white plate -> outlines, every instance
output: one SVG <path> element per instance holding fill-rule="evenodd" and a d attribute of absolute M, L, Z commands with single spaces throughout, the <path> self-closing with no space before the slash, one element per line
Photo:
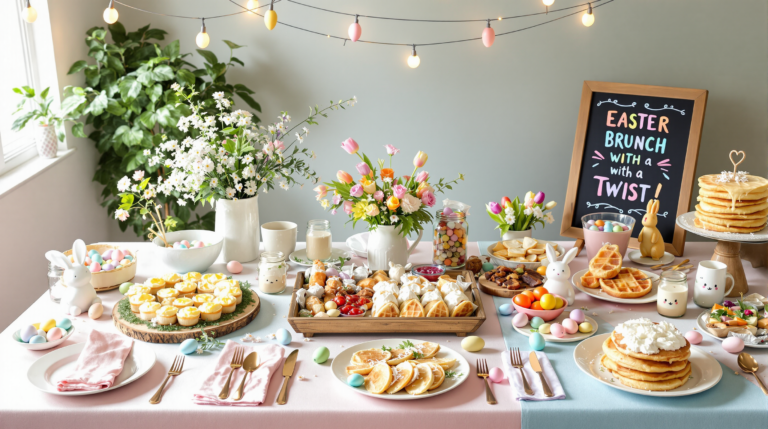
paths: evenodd
<path fill-rule="evenodd" d="M 306 249 L 301 249 L 295 251 L 289 255 L 289 261 L 299 265 L 308 267 L 312 266 L 313 261 L 307 258 Z M 341 249 L 333 248 L 332 251 L 331 256 L 329 259 L 322 261 L 329 263 L 338 262 L 340 257 L 345 257 L 345 262 L 351 259 L 349 253 Z"/>
<path fill-rule="evenodd" d="M 77 360 L 85 346 L 85 343 L 79 343 L 56 350 L 40 358 L 31 365 L 27 373 L 28 380 L 37 388 L 47 393 L 66 396 L 77 396 L 97 394 L 124 386 L 138 379 L 148 372 L 155 365 L 156 357 L 149 345 L 135 340 L 132 349 L 124 363 L 123 369 L 116 379 L 112 387 L 94 391 L 71 391 L 61 392 L 57 390 L 56 383 L 62 378 L 72 373 L 76 366 Z"/>
<path fill-rule="evenodd" d="M 368 240 L 369 232 L 364 232 L 362 233 L 356 234 L 349 237 L 346 241 L 347 246 L 358 256 L 363 258 L 367 258 L 367 244 Z"/>
<path fill-rule="evenodd" d="M 638 304 L 656 302 L 657 300 L 659 275 L 643 270 L 639 270 L 642 272 L 649 278 L 652 280 L 652 290 L 645 296 L 638 298 L 625 299 L 614 297 L 602 291 L 601 288 L 592 289 L 583 287 L 580 279 L 589 269 L 584 269 L 574 274 L 571 280 L 572 284 L 579 290 L 590 296 L 603 300 L 613 302 L 624 304 Z"/>
<path fill-rule="evenodd" d="M 493 255 L 493 249 L 497 242 L 495 242 L 487 247 L 487 256 L 489 256 L 490 260 L 494 265 L 499 266 L 499 265 L 504 266 L 511 268 L 516 268 L 520 264 L 524 264 L 527 269 L 535 269 L 542 265 L 542 262 L 519 262 L 502 259 Z M 559 261 L 564 255 L 565 251 L 562 246 L 556 243 L 550 241 L 542 240 L 536 240 L 539 242 L 552 244 L 555 248 L 556 251 L 560 252 Z"/>
<path fill-rule="evenodd" d="M 649 257 L 642 257 L 640 250 L 634 250 L 629 252 L 628 256 L 631 261 L 638 264 L 651 266 L 655 265 L 664 264 L 668 264 L 674 261 L 675 256 L 666 251 L 660 260 L 656 261 Z"/>
<path fill-rule="evenodd" d="M 700 236 L 717 240 L 736 242 L 768 242 L 768 228 L 765 228 L 760 231 L 753 233 L 732 233 L 711 231 L 696 227 L 694 223 L 695 215 L 696 211 L 692 212 L 689 212 L 679 216 L 676 219 L 676 224 L 686 230 Z"/>
<path fill-rule="evenodd" d="M 706 329 L 706 324 L 709 318 L 710 310 L 705 310 L 697 319 L 697 325 L 700 332 L 722 342 L 726 338 L 721 338 L 714 335 Z M 755 345 L 744 343 L 745 347 L 749 347 L 763 349 L 768 349 L 768 343 L 758 344 L 760 345 Z"/>
<path fill-rule="evenodd" d="M 595 320 L 588 316 L 585 316 L 585 321 L 590 323 L 594 329 L 589 333 L 584 333 L 578 332 L 574 334 L 567 334 L 562 338 L 558 338 L 550 333 L 551 334 L 541 334 L 547 342 L 576 342 L 581 341 L 596 334 L 598 328 L 598 324 Z M 525 327 L 519 328 L 513 324 L 512 326 L 517 332 L 526 336 L 531 336 L 533 332 L 530 324 L 526 325 Z M 562 323 L 567 317 L 568 319 L 566 312 L 563 313 L 555 319 L 546 323 L 552 324 L 553 323 Z"/>
<path fill-rule="evenodd" d="M 394 394 L 374 394 L 367 391 L 364 386 L 356 387 L 349 386 L 346 381 L 348 376 L 345 369 L 350 363 L 353 354 L 358 351 L 385 346 L 397 349 L 403 341 L 410 341 L 415 345 L 426 341 L 411 339 L 381 339 L 358 344 L 347 348 L 333 359 L 331 369 L 335 377 L 348 388 L 358 393 L 380 399 L 395 400 L 411 400 L 428 398 L 445 393 L 461 385 L 472 374 L 469 364 L 463 356 L 455 351 L 442 345 L 436 357 L 441 358 L 453 358 L 457 361 L 450 370 L 456 372 L 457 376 L 451 379 L 446 378 L 442 385 L 436 389 L 420 395 L 410 395 L 403 390 Z"/>
<path fill-rule="evenodd" d="M 689 360 L 691 364 L 691 374 L 688 381 L 678 388 L 668 391 L 649 391 L 632 388 L 624 385 L 607 370 L 601 366 L 600 361 L 603 354 L 602 344 L 611 334 L 607 333 L 587 339 L 578 344 L 574 350 L 574 359 L 578 367 L 589 376 L 598 381 L 611 387 L 628 392 L 646 396 L 667 397 L 675 397 L 693 395 L 707 390 L 715 386 L 722 377 L 722 369 L 719 363 L 715 358 L 693 346 L 689 349 L 691 353 Z"/>
<path fill-rule="evenodd" d="M 13 333 L 13 340 L 20 346 L 26 349 L 31 350 L 39 351 L 40 350 L 46 350 L 57 346 L 62 343 L 74 333 L 75 329 L 74 325 L 67 330 L 67 335 L 59 339 L 54 341 L 50 341 L 43 343 L 26 343 L 21 341 L 20 332 L 22 330 L 18 330 Z"/>

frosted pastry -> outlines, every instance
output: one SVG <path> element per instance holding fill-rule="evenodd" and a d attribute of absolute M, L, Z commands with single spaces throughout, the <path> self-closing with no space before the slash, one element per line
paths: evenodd
<path fill-rule="evenodd" d="M 211 302 L 213 301 L 215 297 L 211 294 L 196 294 L 192 299 L 193 304 L 197 307 L 207 302 Z"/>
<path fill-rule="evenodd" d="M 201 281 L 207 283 L 215 284 L 221 281 L 226 279 L 225 275 L 221 273 L 209 273 L 211 274 L 206 274 L 202 276 Z"/>
<path fill-rule="evenodd" d="M 382 281 L 378 283 L 373 287 L 374 292 L 378 292 L 385 291 L 389 292 L 393 294 L 399 294 L 399 289 L 396 283 L 388 281 Z"/>
<path fill-rule="evenodd" d="M 181 298 L 174 299 L 170 305 L 178 309 L 182 309 L 186 307 L 192 306 L 194 304 L 192 299 L 188 298 L 181 297 Z M 207 295 L 202 295 L 205 296 Z"/>
<path fill-rule="evenodd" d="M 234 312 L 236 308 L 237 302 L 235 298 L 229 295 L 224 296 L 220 296 L 216 298 L 213 302 L 222 306 L 222 313 L 227 314 Z"/>
<path fill-rule="evenodd" d="M 191 326 L 197 324 L 199 321 L 201 313 L 197 307 L 187 307 L 182 309 L 177 312 L 177 318 L 179 325 L 186 326 Z"/>
<path fill-rule="evenodd" d="M 397 298 L 398 304 L 402 304 L 407 301 L 413 299 L 414 299 L 418 300 L 418 296 L 416 294 L 412 289 L 403 287 L 397 296 Z"/>
<path fill-rule="evenodd" d="M 174 288 L 164 288 L 157 291 L 157 295 L 158 301 L 163 301 L 167 299 L 171 299 L 171 301 L 177 298 L 179 294 L 179 291 Z"/>
<path fill-rule="evenodd" d="M 149 278 L 149 279 L 145 281 L 145 285 L 150 288 L 150 293 L 154 295 L 156 295 L 158 291 L 164 288 L 165 286 L 165 281 L 161 278 Z"/>
<path fill-rule="evenodd" d="M 463 293 L 463 291 L 461 287 L 456 283 L 444 283 L 443 285 L 439 287 L 439 290 L 443 297 L 454 291 L 459 291 L 457 292 Z"/>
<path fill-rule="evenodd" d="M 374 317 L 397 317 L 399 314 L 399 306 L 397 298 L 393 293 L 386 291 L 376 292 L 373 296 L 372 300 L 373 302 L 372 313 Z"/>
<path fill-rule="evenodd" d="M 213 294 L 216 288 L 215 284 L 203 282 L 199 282 L 197 285 L 197 293 L 200 294 Z"/>
<path fill-rule="evenodd" d="M 155 302 L 145 302 L 140 306 L 139 311 L 139 317 L 143 320 L 149 321 L 156 317 L 156 311 L 162 307 L 161 303 Z"/>
<path fill-rule="evenodd" d="M 201 281 L 202 277 L 201 273 L 197 272 L 187 272 L 183 277 L 183 281 L 190 282 L 197 282 Z"/>
<path fill-rule="evenodd" d="M 217 297 L 223 296 L 227 296 L 227 295 L 231 296 L 236 299 L 238 305 L 242 300 L 242 292 L 239 287 L 218 287 L 218 285 L 213 295 Z"/>
<path fill-rule="evenodd" d="M 179 309 L 173 306 L 164 306 L 156 311 L 156 322 L 160 325 L 169 325 L 174 324 L 177 320 L 177 313 Z"/>
<path fill-rule="evenodd" d="M 145 294 L 149 294 L 150 292 L 150 288 L 144 285 L 134 285 L 130 287 L 129 287 L 128 291 L 125 294 L 125 296 L 131 297 L 135 295 Z"/>
<path fill-rule="evenodd" d="M 129 302 L 131 306 L 132 313 L 139 313 L 140 308 L 143 303 L 147 302 L 151 302 L 156 300 L 156 296 L 146 293 L 138 294 L 134 295 L 129 298 Z"/>
<path fill-rule="evenodd" d="M 178 283 L 182 281 L 182 277 L 178 274 L 174 273 L 167 273 L 169 274 L 165 274 L 162 278 L 165 282 L 166 283 L 166 287 L 173 287 Z"/>
<path fill-rule="evenodd" d="M 184 281 L 176 284 L 174 287 L 179 293 L 179 297 L 193 298 L 197 289 L 197 284 L 193 282 L 188 282 Z"/>
<path fill-rule="evenodd" d="M 220 304 L 214 302 L 212 303 L 208 302 L 203 304 L 198 308 L 204 321 L 213 321 L 218 320 L 221 316 L 223 308 Z M 186 307 L 189 308 L 195 308 L 193 307 Z"/>
<path fill-rule="evenodd" d="M 469 316 L 477 307 L 476 305 L 469 301 L 464 293 L 458 290 L 456 290 L 446 295 L 444 299 L 451 317 L 462 317 Z"/>
<path fill-rule="evenodd" d="M 402 291 L 407 290 L 411 290 L 414 294 L 419 295 L 420 295 L 421 291 L 421 285 L 417 283 L 406 283 L 408 284 L 404 284 L 400 287 L 400 291 L 402 294 Z"/>
<path fill-rule="evenodd" d="M 325 291 L 325 290 L 323 286 L 317 285 L 313 285 L 315 286 L 310 286 L 308 289 L 308 295 L 314 296 L 320 298 L 324 297 Z"/>

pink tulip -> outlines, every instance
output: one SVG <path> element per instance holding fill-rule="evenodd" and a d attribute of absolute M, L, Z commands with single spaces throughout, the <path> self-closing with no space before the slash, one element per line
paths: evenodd
<path fill-rule="evenodd" d="M 349 184 L 353 183 L 354 180 L 350 174 L 345 172 L 341 170 L 340 169 L 337 173 L 337 180 L 342 183 Z"/>
<path fill-rule="evenodd" d="M 342 198 L 340 194 L 335 194 L 332 199 L 332 203 L 335 205 L 340 203 Z"/>
<path fill-rule="evenodd" d="M 405 186 L 401 185 L 396 185 L 392 188 L 393 190 L 393 194 L 396 198 L 401 199 L 404 197 L 407 192 L 407 188 Z"/>
<path fill-rule="evenodd" d="M 418 183 L 424 182 L 424 181 L 428 179 L 429 175 L 429 173 L 425 171 L 421 171 L 416 177 L 415 180 Z"/>
<path fill-rule="evenodd" d="M 366 176 L 370 174 L 371 170 L 369 166 L 364 162 L 361 162 L 356 165 L 357 170 L 362 176 Z"/>
<path fill-rule="evenodd" d="M 379 190 L 375 192 L 374 191 L 373 197 L 376 201 L 380 202 L 383 201 L 384 197 L 384 193 L 380 190 Z"/>
<path fill-rule="evenodd" d="M 347 139 L 341 143 L 341 147 L 350 154 L 356 154 L 359 149 L 359 145 L 351 138 Z"/>
<path fill-rule="evenodd" d="M 539 192 L 535 195 L 534 199 L 534 203 L 539 204 L 543 203 L 545 198 L 545 194 L 543 192 Z"/>
<path fill-rule="evenodd" d="M 416 168 L 420 168 L 424 166 L 427 162 L 428 156 L 427 154 L 421 151 L 419 151 L 414 158 L 413 163 Z"/>
<path fill-rule="evenodd" d="M 490 202 L 488 205 L 488 206 L 490 210 L 494 215 L 498 215 L 502 211 L 502 207 L 496 202 Z"/>
<path fill-rule="evenodd" d="M 352 201 L 345 201 L 343 205 L 343 209 L 346 215 L 352 214 L 352 209 L 353 205 Z"/>
<path fill-rule="evenodd" d="M 285 146 L 283 142 L 279 140 L 276 140 L 274 143 L 275 150 L 281 151 L 281 152 L 285 150 Z"/>
<path fill-rule="evenodd" d="M 328 190 L 327 186 L 323 185 L 319 185 L 313 189 L 317 194 L 316 196 L 317 200 L 320 200 L 326 196 Z"/>
<path fill-rule="evenodd" d="M 427 191 L 422 194 L 421 199 L 422 203 L 423 203 L 429 207 L 433 207 L 434 206 L 436 202 L 436 198 L 435 197 L 431 192 Z"/>
<path fill-rule="evenodd" d="M 408 181 L 409 179 L 410 181 L 411 176 L 408 175 L 404 175 L 403 177 L 402 175 L 403 181 L 407 183 Z"/>
<path fill-rule="evenodd" d="M 363 195 L 364 191 L 362 185 L 358 184 L 355 184 L 350 190 L 350 195 L 353 197 L 358 198 Z"/>
<path fill-rule="evenodd" d="M 386 150 L 388 155 L 393 156 L 391 155 L 396 155 L 400 150 L 390 144 L 386 145 L 385 146 Z"/>

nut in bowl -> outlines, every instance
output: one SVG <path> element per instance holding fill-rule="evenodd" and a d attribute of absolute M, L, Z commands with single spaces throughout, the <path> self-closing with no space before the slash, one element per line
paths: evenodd
<path fill-rule="evenodd" d="M 517 295 L 512 299 L 512 303 L 517 312 L 527 315 L 529 319 L 535 317 L 539 317 L 546 322 L 553 320 L 560 316 L 567 306 L 567 300 L 560 296 L 555 294 L 551 294 L 545 287 L 539 287 L 533 290 L 527 290 Z"/>
<path fill-rule="evenodd" d="M 171 271 L 179 273 L 196 272 L 205 272 L 216 260 L 221 252 L 223 245 L 223 236 L 212 231 L 200 230 L 185 230 L 166 233 L 166 238 L 169 243 L 186 241 L 191 242 L 196 240 L 207 244 L 203 247 L 183 248 L 178 248 L 158 246 L 153 247 L 155 254 Z"/>

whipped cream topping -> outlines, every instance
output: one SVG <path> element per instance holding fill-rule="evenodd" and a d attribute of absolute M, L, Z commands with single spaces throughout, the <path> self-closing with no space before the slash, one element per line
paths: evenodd
<path fill-rule="evenodd" d="M 413 291 L 414 294 L 419 295 L 421 291 L 421 287 L 419 284 L 415 283 L 407 283 L 409 284 L 404 284 L 400 289 L 400 293 L 401 293 L 405 290 L 409 290 Z"/>
<path fill-rule="evenodd" d="M 412 299 L 418 299 L 418 297 L 414 291 L 412 289 L 408 288 L 402 288 L 399 293 L 398 297 L 397 298 L 399 304 L 401 304 Z"/>
<path fill-rule="evenodd" d="M 374 315 L 382 306 L 391 301 L 395 306 L 398 306 L 398 301 L 396 297 L 393 293 L 386 291 L 381 291 L 375 293 L 372 298 L 373 304 L 373 311 Z"/>
<path fill-rule="evenodd" d="M 325 290 L 323 286 L 315 285 L 308 287 L 308 295 L 313 296 L 320 298 L 324 297 Z"/>
<path fill-rule="evenodd" d="M 453 283 L 448 283 L 442 284 L 444 285 L 440 287 L 440 291 L 444 297 L 450 293 L 455 291 L 462 292 L 463 292 L 462 288 L 456 283 L 451 282 Z"/>
<path fill-rule="evenodd" d="M 421 290 L 419 294 L 422 295 L 429 291 L 433 291 L 436 290 L 436 285 L 433 283 L 427 282 L 426 284 L 422 284 L 421 286 Z"/>
<path fill-rule="evenodd" d="M 444 300 L 448 308 L 450 313 L 452 313 L 456 306 L 465 301 L 469 301 L 465 294 L 461 290 L 456 290 L 447 294 L 444 298 Z M 472 304 L 475 308 L 477 307 L 473 304 Z"/>
<path fill-rule="evenodd" d="M 647 318 L 639 318 L 630 320 L 618 325 L 614 330 L 622 335 L 621 343 L 626 346 L 628 350 L 636 353 L 649 354 L 657 354 L 662 350 L 671 351 L 678 350 L 686 345 L 686 341 L 682 334 L 671 324 L 664 321 L 656 323 Z"/>
<path fill-rule="evenodd" d="M 395 282 L 391 282 L 384 281 L 376 284 L 373 288 L 374 292 L 387 291 L 393 294 L 397 294 L 399 291 L 399 289 Z"/>
<path fill-rule="evenodd" d="M 421 300 L 421 305 L 425 305 L 430 302 L 435 301 L 442 301 L 443 299 L 442 295 L 438 291 L 434 290 L 431 290 L 424 293 Z"/>

